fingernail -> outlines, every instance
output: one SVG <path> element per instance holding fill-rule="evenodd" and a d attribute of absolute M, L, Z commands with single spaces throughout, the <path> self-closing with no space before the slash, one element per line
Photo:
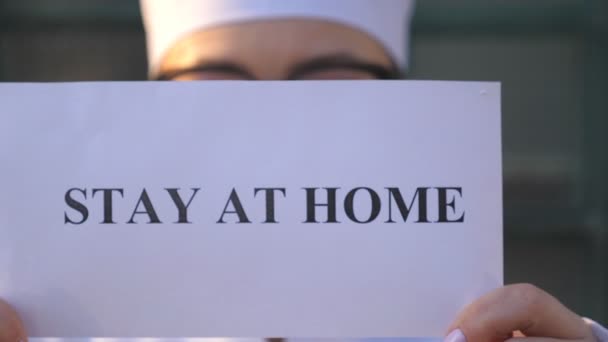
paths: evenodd
<path fill-rule="evenodd" d="M 457 330 L 454 330 L 445 337 L 444 342 L 466 342 L 466 338 L 460 329 L 455 329 Z"/>

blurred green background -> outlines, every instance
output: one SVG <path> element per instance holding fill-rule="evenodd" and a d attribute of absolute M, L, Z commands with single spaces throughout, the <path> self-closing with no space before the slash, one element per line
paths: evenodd
<path fill-rule="evenodd" d="M 531 282 L 553 294 L 578 313 L 608 324 L 608 0 L 419 0 L 413 24 L 412 67 L 409 78 L 444 80 L 485 80 L 502 82 L 503 98 L 503 146 L 505 225 L 505 282 Z M 0 0 L 0 81 L 142 80 L 146 78 L 145 45 L 137 0 Z"/>

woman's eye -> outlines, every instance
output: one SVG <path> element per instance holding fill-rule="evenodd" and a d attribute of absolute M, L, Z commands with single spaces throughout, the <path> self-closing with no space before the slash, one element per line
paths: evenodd
<path fill-rule="evenodd" d="M 334 68 L 330 69 L 323 69 L 323 70 L 307 72 L 307 73 L 299 75 L 297 79 L 302 80 L 345 80 L 376 79 L 375 75 L 371 73 L 366 71 L 346 68 Z"/>

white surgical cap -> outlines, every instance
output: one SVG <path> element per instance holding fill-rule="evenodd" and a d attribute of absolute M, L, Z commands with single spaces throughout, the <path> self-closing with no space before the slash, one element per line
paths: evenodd
<path fill-rule="evenodd" d="M 408 61 L 409 29 L 414 0 L 141 0 L 141 9 L 146 31 L 149 69 L 152 75 L 156 72 L 163 57 L 171 46 L 184 36 L 197 30 L 230 23 L 255 20 L 290 17 L 328 20 L 357 28 L 365 32 L 380 42 L 400 67 L 407 68 Z"/>

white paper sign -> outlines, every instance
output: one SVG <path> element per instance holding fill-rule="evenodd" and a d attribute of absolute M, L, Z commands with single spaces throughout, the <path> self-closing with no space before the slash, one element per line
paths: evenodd
<path fill-rule="evenodd" d="M 17 307 L 31 336 L 207 337 L 212 336 L 253 337 L 440 337 L 458 311 L 472 299 L 502 284 L 502 232 L 500 114 L 500 87 L 498 83 L 385 81 L 324 81 L 320 82 L 259 82 L 0 84 L 0 296 Z"/>

